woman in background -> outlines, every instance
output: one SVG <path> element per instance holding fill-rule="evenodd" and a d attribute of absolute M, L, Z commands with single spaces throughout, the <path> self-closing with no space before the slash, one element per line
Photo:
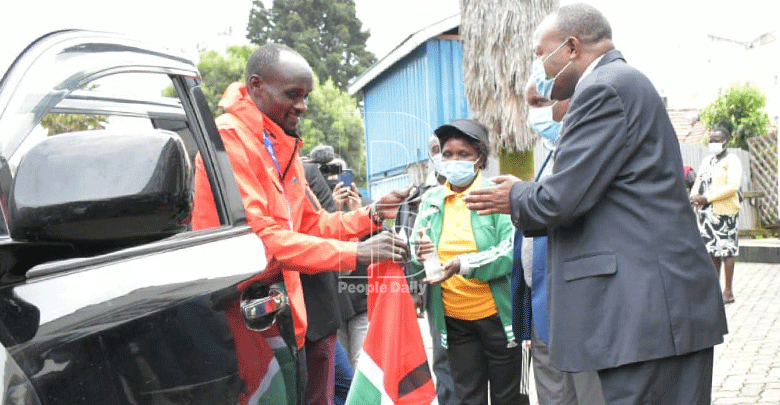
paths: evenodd
<path fill-rule="evenodd" d="M 732 284 L 735 262 L 735 258 L 738 254 L 738 240 L 737 217 L 740 206 L 739 190 L 742 173 L 742 166 L 737 156 L 728 152 L 726 146 L 730 138 L 730 133 L 727 129 L 719 127 L 711 130 L 709 147 L 711 154 L 704 158 L 698 171 L 696 180 L 691 190 L 691 203 L 697 208 L 699 229 L 708 251 L 719 274 L 722 261 L 725 274 L 725 285 L 723 289 L 724 304 L 734 302 Z"/>

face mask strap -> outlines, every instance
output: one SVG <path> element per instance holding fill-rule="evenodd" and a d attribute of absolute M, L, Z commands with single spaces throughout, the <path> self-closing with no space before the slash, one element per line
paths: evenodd
<path fill-rule="evenodd" d="M 560 50 L 568 41 L 568 40 L 569 39 L 565 40 L 552 52 L 545 58 L 542 60 L 542 64 L 544 64 L 549 58 Z"/>

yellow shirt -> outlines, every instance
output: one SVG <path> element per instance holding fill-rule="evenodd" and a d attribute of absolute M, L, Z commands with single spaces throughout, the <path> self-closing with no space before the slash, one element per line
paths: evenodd
<path fill-rule="evenodd" d="M 475 179 L 470 187 L 462 193 L 456 193 L 451 190 L 449 183 L 446 184 L 444 212 L 442 229 L 437 248 L 438 255 L 441 263 L 445 264 L 451 259 L 461 254 L 478 252 L 471 225 L 471 211 L 467 208 L 463 199 L 463 195 L 482 182 L 480 172 Z M 441 284 L 445 316 L 465 320 L 476 320 L 485 318 L 498 312 L 488 283 L 477 279 L 467 279 L 457 273 Z"/>

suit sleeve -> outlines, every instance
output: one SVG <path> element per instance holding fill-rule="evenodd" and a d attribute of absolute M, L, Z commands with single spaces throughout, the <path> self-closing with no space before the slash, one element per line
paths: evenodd
<path fill-rule="evenodd" d="M 510 198 L 512 222 L 519 228 L 525 230 L 535 230 L 567 225 L 592 208 L 601 198 L 625 162 L 629 153 L 626 114 L 623 102 L 614 89 L 607 84 L 599 83 L 587 86 L 571 105 L 566 120 L 569 125 L 560 140 L 556 153 L 552 174 L 539 182 L 518 182 L 513 186 Z"/>

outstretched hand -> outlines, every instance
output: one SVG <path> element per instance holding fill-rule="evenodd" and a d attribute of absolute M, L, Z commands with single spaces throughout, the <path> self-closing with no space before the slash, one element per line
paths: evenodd
<path fill-rule="evenodd" d="M 393 219 L 396 217 L 399 206 L 410 194 L 414 186 L 411 186 L 405 190 L 395 190 L 382 197 L 376 204 L 376 208 L 378 213 L 382 219 Z"/>
<path fill-rule="evenodd" d="M 358 264 L 369 265 L 380 262 L 389 260 L 401 264 L 405 263 L 409 255 L 409 251 L 407 241 L 388 231 L 384 231 L 369 238 L 364 241 L 358 242 L 356 259 Z"/>
<path fill-rule="evenodd" d="M 475 211 L 480 215 L 503 214 L 511 214 L 510 196 L 513 185 L 520 180 L 514 176 L 508 175 L 503 176 L 498 176 L 491 179 L 498 186 L 482 188 L 470 191 L 464 198 L 467 206 L 470 210 Z"/>

